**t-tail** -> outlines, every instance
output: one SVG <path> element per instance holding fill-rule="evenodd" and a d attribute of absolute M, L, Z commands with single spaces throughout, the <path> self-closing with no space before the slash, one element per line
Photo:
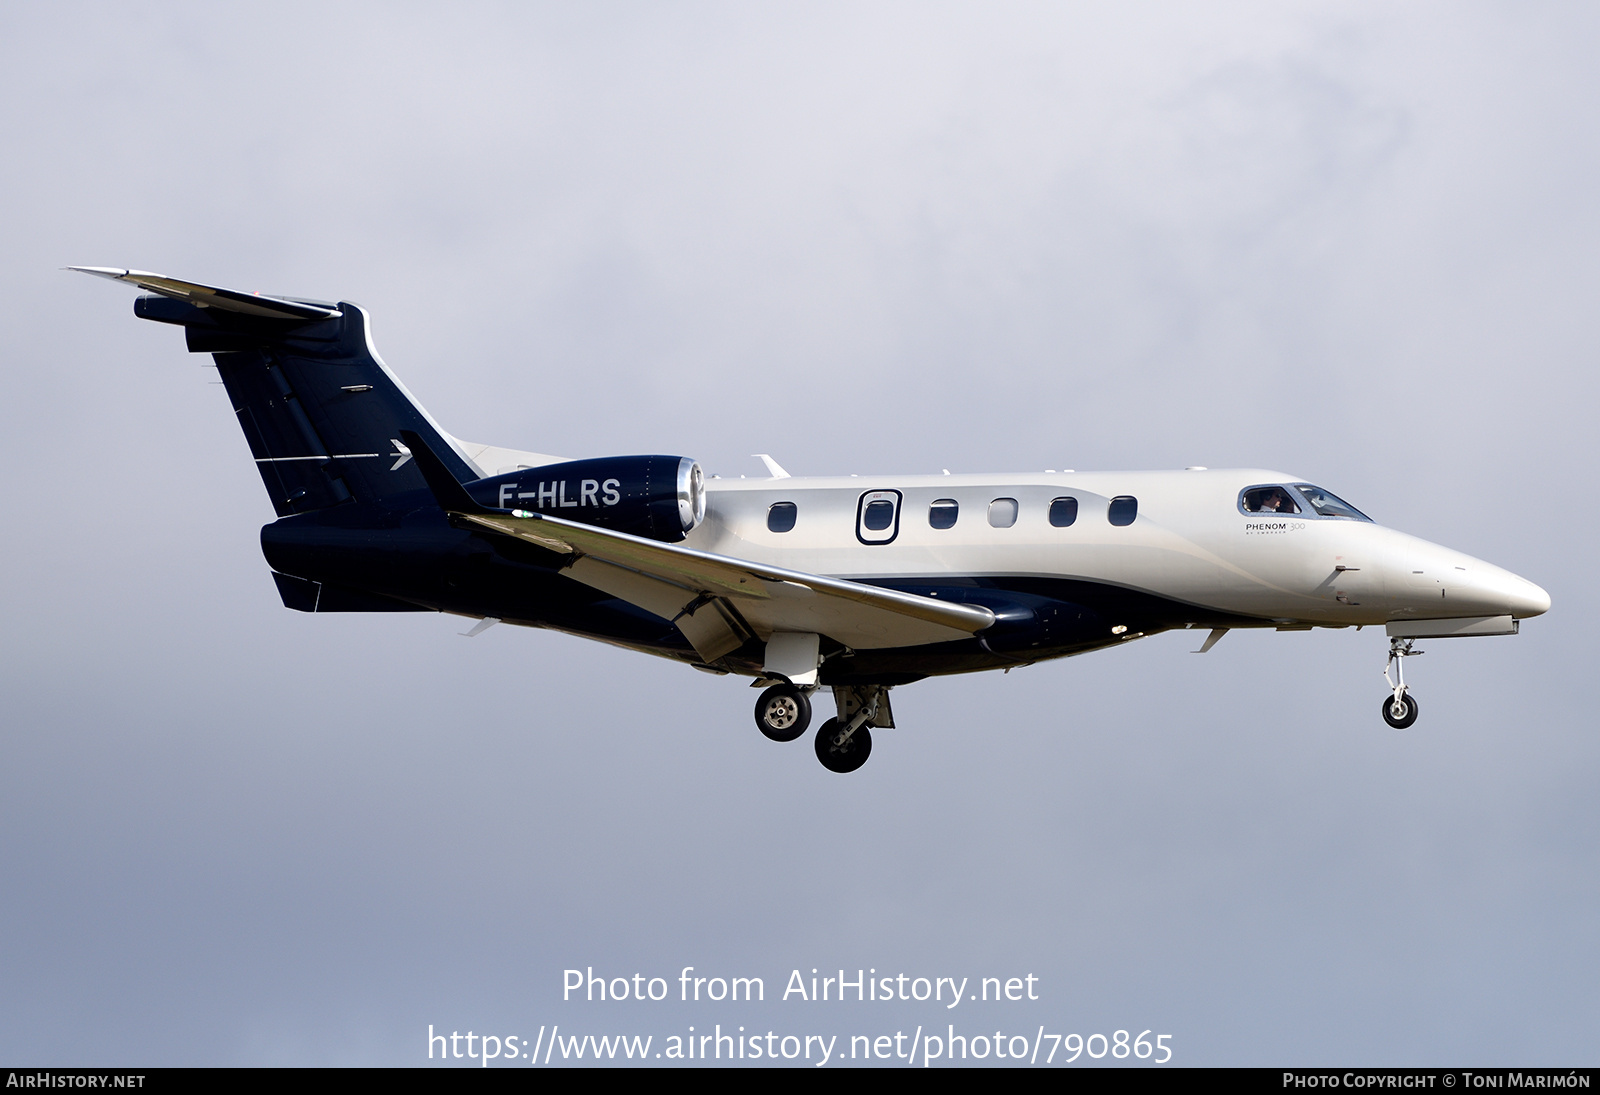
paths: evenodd
<path fill-rule="evenodd" d="M 150 292 L 134 301 L 137 317 L 184 327 L 189 351 L 211 353 L 276 512 L 281 517 L 353 503 L 381 502 L 394 495 L 428 489 L 410 449 L 401 439 L 405 431 L 420 437 L 459 482 L 472 481 L 483 475 L 383 364 L 372 343 L 368 313 L 358 305 L 249 294 L 133 270 L 74 266 L 75 270 L 129 283 Z"/>

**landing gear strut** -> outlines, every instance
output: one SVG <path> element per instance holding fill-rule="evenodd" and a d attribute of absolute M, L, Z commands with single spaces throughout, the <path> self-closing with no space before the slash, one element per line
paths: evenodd
<path fill-rule="evenodd" d="M 863 765 L 870 755 L 872 744 L 871 734 L 864 724 L 864 718 L 859 724 L 856 719 L 842 726 L 837 718 L 829 718 L 820 726 L 815 739 L 815 751 L 818 759 L 828 771 L 842 774 L 855 771 Z"/>
<path fill-rule="evenodd" d="M 788 684 L 779 684 L 762 691 L 755 707 L 755 722 L 761 733 L 771 740 L 781 742 L 793 741 L 805 733 L 811 718 L 811 705 L 806 690 Z"/>
<path fill-rule="evenodd" d="M 1419 711 L 1417 701 L 1409 693 L 1403 677 L 1403 658 L 1420 654 L 1424 651 L 1412 649 L 1414 640 L 1407 638 L 1392 638 L 1384 675 L 1393 692 L 1392 697 L 1384 699 L 1381 714 L 1388 725 L 1397 730 L 1407 729 L 1416 721 Z"/>
<path fill-rule="evenodd" d="M 817 732 L 814 745 L 817 758 L 828 771 L 842 774 L 856 771 L 866 762 L 872 750 L 872 739 L 869 726 L 890 727 L 894 726 L 886 687 L 870 686 L 840 686 L 833 688 L 839 716 L 826 720 Z"/>
<path fill-rule="evenodd" d="M 887 687 L 878 685 L 842 685 L 833 687 L 838 716 L 826 720 L 816 732 L 814 747 L 818 759 L 827 770 L 838 773 L 848 773 L 859 769 L 869 757 L 872 749 L 872 737 L 869 727 L 894 728 L 894 722 Z M 810 695 L 817 688 L 783 682 L 766 688 L 756 702 L 754 714 L 757 727 L 768 739 L 781 742 L 793 741 L 805 733 L 810 723 L 812 710 Z"/>

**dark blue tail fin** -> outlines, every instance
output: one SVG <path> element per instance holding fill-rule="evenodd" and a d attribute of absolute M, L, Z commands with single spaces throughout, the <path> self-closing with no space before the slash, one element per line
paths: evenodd
<path fill-rule="evenodd" d="M 211 353 L 279 517 L 345 504 L 381 501 L 394 495 L 428 488 L 401 435 L 406 430 L 420 436 L 458 482 L 480 476 L 380 360 L 371 342 L 368 315 L 361 307 L 251 295 L 134 272 L 92 269 L 85 271 L 132 282 L 162 295 L 142 296 L 135 301 L 136 316 L 185 327 L 189 351 Z"/>

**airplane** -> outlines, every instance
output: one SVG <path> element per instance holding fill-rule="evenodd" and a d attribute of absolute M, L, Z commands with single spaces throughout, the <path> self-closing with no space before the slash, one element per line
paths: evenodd
<path fill-rule="evenodd" d="M 189 352 L 211 353 L 278 517 L 262 529 L 261 545 L 284 606 L 304 612 L 438 611 L 477 619 L 468 636 L 500 622 L 565 631 L 753 682 L 757 729 L 772 741 L 795 741 L 809 730 L 814 693 L 829 687 L 836 710 L 814 733 L 814 754 L 829 772 L 857 771 L 872 752 L 872 731 L 895 727 L 889 690 L 931 676 L 1017 667 L 1114 646 L 1173 629 L 1204 630 L 1203 654 L 1232 629 L 1385 628 L 1389 643 L 1382 719 L 1403 731 L 1419 717 L 1402 669 L 1420 639 L 1517 634 L 1521 620 L 1547 612 L 1551 598 L 1535 583 L 1482 561 L 1380 525 L 1333 493 L 1294 474 L 1254 469 L 819 477 L 792 477 L 767 454 L 763 479 L 708 477 L 691 457 L 649 454 L 572 459 L 460 441 L 436 423 L 378 357 L 367 311 L 353 303 L 245 293 L 123 268 L 68 267 L 146 290 L 133 304 L 136 317 L 183 327 Z"/>

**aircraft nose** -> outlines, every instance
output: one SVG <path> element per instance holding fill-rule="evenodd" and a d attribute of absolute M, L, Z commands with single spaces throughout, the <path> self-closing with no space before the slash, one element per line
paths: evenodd
<path fill-rule="evenodd" d="M 1541 615 L 1549 610 L 1551 603 L 1550 596 L 1543 588 L 1511 572 L 1494 568 L 1490 573 L 1477 575 L 1477 580 L 1487 586 L 1482 590 L 1499 611 L 1520 619 Z"/>
<path fill-rule="evenodd" d="M 1542 587 L 1508 570 L 1452 550 L 1412 542 L 1399 555 L 1401 586 L 1419 615 L 1441 608 L 1448 616 L 1511 616 L 1517 620 L 1542 615 L 1551 608 L 1551 597 Z"/>
<path fill-rule="evenodd" d="M 1518 587 L 1508 600 L 1512 606 L 1511 614 L 1519 619 L 1540 615 L 1548 611 L 1551 606 L 1551 598 L 1543 588 L 1525 579 L 1513 576 Z"/>

